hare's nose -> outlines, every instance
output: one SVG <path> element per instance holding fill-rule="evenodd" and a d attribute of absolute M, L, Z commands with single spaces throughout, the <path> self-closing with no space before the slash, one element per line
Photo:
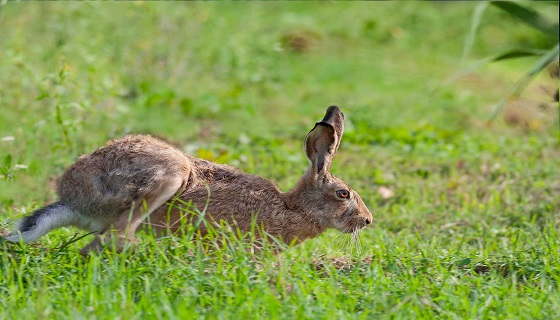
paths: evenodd
<path fill-rule="evenodd" d="M 371 223 L 371 219 L 369 218 L 365 218 L 365 222 L 367 226 L 368 225 Z"/>

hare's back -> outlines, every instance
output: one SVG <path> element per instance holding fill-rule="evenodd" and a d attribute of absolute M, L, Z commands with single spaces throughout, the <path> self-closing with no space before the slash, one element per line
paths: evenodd
<path fill-rule="evenodd" d="M 111 141 L 91 154 L 82 156 L 65 173 L 61 178 L 58 190 L 61 201 L 71 208 L 84 214 L 107 215 L 113 215 L 130 208 L 132 202 L 142 200 L 152 193 L 157 193 L 159 189 L 164 187 L 169 180 L 184 176 L 186 181 L 190 173 L 190 160 L 179 150 L 173 146 L 151 136 L 137 135 L 131 135 L 123 138 Z"/>

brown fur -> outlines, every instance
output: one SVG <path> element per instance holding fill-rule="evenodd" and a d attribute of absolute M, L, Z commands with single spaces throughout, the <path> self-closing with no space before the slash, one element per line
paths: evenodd
<path fill-rule="evenodd" d="M 58 189 L 61 206 L 67 206 L 78 217 L 65 223 L 101 233 L 92 242 L 82 249 L 82 253 L 99 249 L 115 231 L 118 236 L 118 249 L 122 248 L 124 238 L 134 242 L 134 233 L 149 214 L 149 224 L 160 231 L 168 229 L 175 231 L 180 225 L 180 219 L 185 219 L 180 208 L 176 206 L 170 208 L 163 204 L 177 194 L 183 202 L 190 202 L 199 210 L 206 208 L 206 220 L 215 223 L 222 221 L 234 224 L 243 231 L 249 231 L 253 220 L 269 234 L 288 243 L 298 243 L 321 234 L 328 228 L 335 228 L 343 232 L 353 232 L 371 223 L 372 216 L 358 194 L 334 176 L 329 171 L 343 133 L 343 113 L 336 107 L 330 107 L 322 121 L 317 123 L 307 136 L 305 143 L 305 150 L 311 166 L 292 190 L 284 193 L 268 180 L 245 173 L 238 169 L 189 156 L 167 143 L 147 135 L 132 135 L 112 141 L 91 154 L 80 157 L 61 178 Z M 348 190 L 348 198 L 340 198 L 337 190 Z M 61 222 L 50 228 L 44 228 L 47 232 L 54 228 L 65 224 Z M 202 225 L 200 230 L 204 235 L 206 231 Z"/>
<path fill-rule="evenodd" d="M 216 223 L 223 220 L 246 232 L 251 230 L 252 219 L 256 219 L 256 226 L 262 226 L 267 233 L 287 243 L 300 243 L 304 240 L 318 236 L 328 228 L 335 228 L 344 232 L 351 232 L 364 227 L 368 224 L 367 219 L 371 222 L 371 215 L 356 191 L 351 190 L 352 198 L 348 203 L 342 203 L 336 198 L 335 191 L 344 188 L 348 188 L 342 181 L 331 175 L 327 177 L 325 181 L 317 181 L 313 179 L 313 175 L 306 173 L 292 190 L 282 193 L 273 183 L 256 176 L 242 173 L 236 177 L 235 184 L 212 181 L 206 185 L 200 184 L 191 186 L 181 193 L 180 198 L 184 201 L 191 201 L 194 206 L 200 210 L 206 208 L 207 218 Z M 149 224 L 160 231 L 170 230 L 174 231 L 180 228 L 180 220 L 185 218 L 183 208 L 176 204 L 170 208 L 166 205 L 151 214 Z M 201 233 L 206 234 L 205 227 L 200 227 Z M 192 221 L 198 217 L 191 216 Z"/>

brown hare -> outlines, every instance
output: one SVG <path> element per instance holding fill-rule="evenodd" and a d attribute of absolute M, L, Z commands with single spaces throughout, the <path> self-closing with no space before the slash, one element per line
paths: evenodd
<path fill-rule="evenodd" d="M 58 187 L 59 201 L 37 210 L 17 223 L 17 230 L 4 237 L 8 241 L 32 242 L 54 229 L 64 226 L 73 226 L 98 233 L 95 239 L 81 250 L 82 254 L 102 248 L 114 231 L 117 236 L 117 250 L 121 250 L 126 240 L 134 242 L 134 234 L 140 225 L 147 219 L 155 229 L 175 229 L 182 223 L 176 223 L 183 218 L 181 210 L 175 206 L 169 208 L 165 203 L 176 195 L 182 200 L 200 209 L 206 208 L 206 220 L 216 222 L 224 220 L 247 232 L 251 230 L 251 224 L 254 220 L 266 233 L 287 243 L 299 243 L 320 234 L 330 227 L 343 232 L 353 232 L 364 227 L 372 222 L 372 215 L 356 192 L 330 173 L 330 168 L 342 138 L 344 116 L 338 107 L 332 106 L 327 109 L 324 119 L 316 124 L 305 139 L 305 150 L 310 166 L 294 188 L 287 192 L 281 192 L 276 185 L 263 178 L 245 173 L 238 169 L 189 156 L 173 146 L 147 135 L 131 135 L 111 141 L 91 154 L 81 156 L 61 177 Z M 203 226 L 199 232 L 205 233 Z"/>

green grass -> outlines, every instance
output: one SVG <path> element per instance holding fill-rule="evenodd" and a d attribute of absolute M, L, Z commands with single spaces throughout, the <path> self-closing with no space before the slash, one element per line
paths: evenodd
<path fill-rule="evenodd" d="M 488 65 L 449 84 L 446 80 L 472 62 L 512 46 L 548 47 L 548 40 L 498 10 L 488 10 L 468 61 L 460 61 L 474 3 L 355 3 L 8 3 L 0 6 L 0 227 L 55 198 L 55 180 L 81 154 L 91 152 L 109 139 L 133 132 L 151 133 L 169 139 L 191 154 L 229 164 L 277 181 L 282 190 L 290 189 L 308 166 L 301 146 L 306 133 L 332 103 L 340 106 L 346 115 L 346 133 L 331 171 L 358 191 L 374 215 L 374 224 L 361 232 L 359 244 L 333 230 L 276 256 L 269 251 L 248 255 L 248 245 L 231 239 L 228 246 L 207 250 L 206 244 L 175 236 L 158 239 L 146 234 L 135 253 L 99 254 L 85 259 L 77 253 L 90 237 L 71 242 L 78 229 L 60 229 L 32 245 L 0 244 L 0 319 L 285 318 L 361 318 L 554 319 L 560 317 L 560 144 L 558 126 L 558 107 L 549 96 L 559 83 L 543 73 L 520 100 L 508 104 L 497 122 L 486 123 L 498 101 L 534 61 L 525 59 Z M 542 12 L 558 12 L 558 3 L 531 5 Z M 393 197 L 382 197 L 380 186 L 394 191 Z"/>

